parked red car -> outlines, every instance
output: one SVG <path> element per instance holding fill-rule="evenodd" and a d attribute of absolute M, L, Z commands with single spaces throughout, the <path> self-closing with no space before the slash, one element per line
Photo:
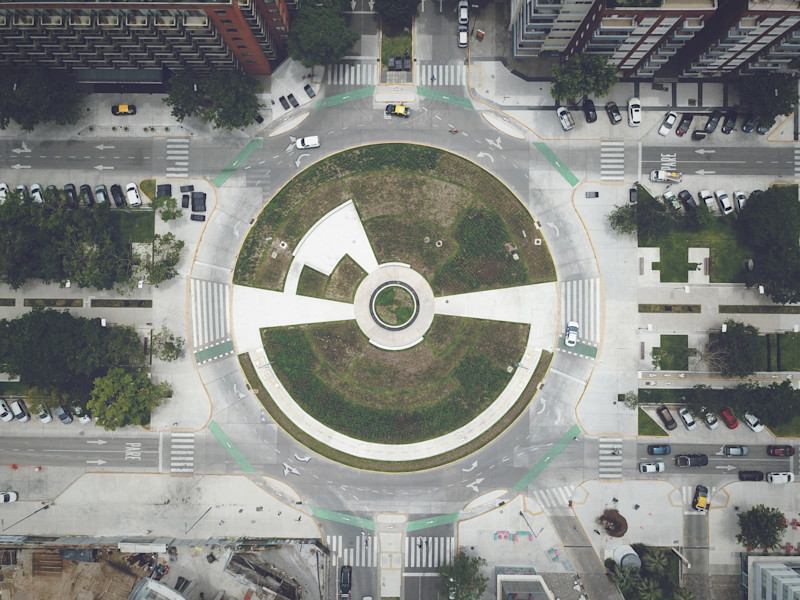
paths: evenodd
<path fill-rule="evenodd" d="M 729 407 L 724 407 L 720 412 L 720 416 L 726 426 L 730 429 L 734 429 L 738 427 L 738 422 L 732 411 Z"/>
<path fill-rule="evenodd" d="M 795 450 L 792 446 L 788 445 L 768 445 L 767 448 L 767 452 L 769 456 L 788 457 L 795 455 Z"/>

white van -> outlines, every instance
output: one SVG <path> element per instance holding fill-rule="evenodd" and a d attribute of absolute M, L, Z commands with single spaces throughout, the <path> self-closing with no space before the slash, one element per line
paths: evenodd
<path fill-rule="evenodd" d="M 301 138 L 296 141 L 296 148 L 298 149 L 315 148 L 320 147 L 319 136 L 310 136 L 308 137 Z"/>
<path fill-rule="evenodd" d="M 9 404 L 11 411 L 16 419 L 22 422 L 26 422 L 30 420 L 30 416 L 25 406 L 23 401 L 19 400 L 14 400 Z"/>
<path fill-rule="evenodd" d="M 127 202 L 129 206 L 134 207 L 139 206 L 142 204 L 137 185 L 134 182 L 127 184 L 126 188 Z"/>

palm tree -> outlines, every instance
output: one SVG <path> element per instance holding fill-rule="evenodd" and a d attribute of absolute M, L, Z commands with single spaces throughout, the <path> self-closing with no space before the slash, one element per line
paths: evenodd
<path fill-rule="evenodd" d="M 641 581 L 640 575 L 638 569 L 633 569 L 626 567 L 622 567 L 615 563 L 608 568 L 608 574 L 611 581 L 620 591 L 624 595 L 634 590 Z"/>
<path fill-rule="evenodd" d="M 674 592 L 673 600 L 694 600 L 694 595 L 691 591 L 686 588 L 679 588 Z"/>
<path fill-rule="evenodd" d="M 645 578 L 640 581 L 640 582 L 636 589 L 639 595 L 639 600 L 663 600 L 663 592 L 659 582 L 653 579 Z"/>
<path fill-rule="evenodd" d="M 649 547 L 643 557 L 643 563 L 646 570 L 652 574 L 659 578 L 665 574 L 669 564 L 666 552 L 662 549 Z"/>

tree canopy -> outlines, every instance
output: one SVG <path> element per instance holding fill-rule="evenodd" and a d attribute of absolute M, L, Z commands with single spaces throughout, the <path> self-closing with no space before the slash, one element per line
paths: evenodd
<path fill-rule="evenodd" d="M 82 104 L 85 96 L 76 81 L 74 76 L 63 71 L 24 67 L 18 68 L 4 69 L 0 82 L 0 129 L 6 129 L 12 120 L 18 123 L 24 131 L 30 132 L 38 125 L 42 123 L 54 122 L 60 125 L 76 124 L 82 115 Z"/>
<path fill-rule="evenodd" d="M 152 345 L 153 351 L 158 358 L 166 362 L 170 362 L 176 360 L 180 357 L 185 341 L 181 338 L 177 336 L 164 326 L 162 326 L 161 330 L 153 334 L 152 339 Z"/>
<path fill-rule="evenodd" d="M 736 415 L 742 415 L 746 412 L 755 413 L 766 427 L 775 427 L 789 422 L 800 414 L 800 390 L 794 389 L 790 381 L 786 380 L 781 382 L 774 382 L 767 386 L 760 386 L 752 382 L 745 382 L 719 391 L 704 385 L 698 385 L 683 391 L 686 402 L 692 414 L 701 418 L 707 414 L 718 414 L 723 407 L 730 407 Z"/>
<path fill-rule="evenodd" d="M 148 423 L 152 410 L 172 394 L 170 386 L 165 382 L 154 384 L 147 373 L 132 373 L 120 368 L 113 368 L 104 376 L 96 379 L 87 407 L 95 417 L 98 425 L 108 430 L 112 430 L 132 424 L 141 425 Z"/>
<path fill-rule="evenodd" d="M 787 527 L 785 516 L 780 510 L 760 504 L 745 512 L 739 513 L 738 518 L 739 532 L 736 536 L 736 540 L 750 551 L 759 548 L 766 550 L 776 548 L 780 545 L 781 539 Z"/>
<path fill-rule="evenodd" d="M 301 4 L 295 17 L 289 37 L 289 52 L 292 58 L 299 61 L 307 68 L 319 64 L 331 64 L 340 61 L 360 38 L 358 33 L 348 27 L 342 12 L 347 4 L 345 0 L 318 0 L 314 2 L 306 2 Z"/>
<path fill-rule="evenodd" d="M 798 103 L 798 96 L 797 81 L 790 74 L 774 73 L 766 74 L 760 73 L 756 75 L 740 77 L 735 84 L 738 89 L 742 102 L 747 104 L 756 116 L 760 123 L 768 127 L 773 125 L 778 115 L 788 115 L 792 113 Z"/>
<path fill-rule="evenodd" d="M 468 555 L 464 552 L 458 552 L 451 565 L 443 565 L 439 567 L 440 585 L 445 597 L 452 597 L 456 600 L 479 600 L 483 595 L 487 587 L 488 579 L 480 573 L 480 568 L 487 563 L 482 557 Z"/>
<path fill-rule="evenodd" d="M 412 18 L 416 16 L 420 0 L 375 0 L 374 4 L 374 8 L 382 17 L 389 24 L 400 27 L 410 27 L 412 24 Z"/>
<path fill-rule="evenodd" d="M 753 269 L 745 271 L 745 281 L 748 287 L 763 285 L 766 293 L 774 302 L 785 303 L 800 301 L 800 250 L 797 243 L 800 238 L 800 204 L 797 199 L 797 185 L 790 186 L 773 186 L 761 194 L 751 195 L 740 214 L 737 223 L 741 238 L 752 251 Z"/>
<path fill-rule="evenodd" d="M 51 395 L 53 390 L 59 390 L 67 393 L 79 403 L 85 402 L 95 377 L 103 375 L 110 366 L 144 365 L 143 346 L 136 331 L 131 327 L 103 327 L 99 319 L 87 319 L 65 312 L 36 308 L 13 320 L 0 319 L 0 366 L 3 372 L 19 377 L 21 382 Z"/>
<path fill-rule="evenodd" d="M 572 56 L 566 63 L 553 66 L 552 71 L 554 81 L 551 86 L 550 92 L 552 97 L 557 100 L 567 100 L 572 102 L 585 96 L 605 96 L 611 87 L 616 84 L 618 80 L 615 67 L 607 62 L 606 57 L 596 54 L 580 53 Z"/>
<path fill-rule="evenodd" d="M 173 76 L 168 83 L 167 97 L 163 101 L 172 109 L 171 114 L 181 123 L 186 117 L 197 116 L 204 122 L 212 123 L 214 128 L 229 130 L 243 127 L 252 123 L 263 105 L 259 102 L 257 94 L 261 89 L 260 83 L 256 78 L 237 71 L 223 71 L 215 70 L 208 74 L 202 74 L 186 71 Z"/>
<path fill-rule="evenodd" d="M 760 365 L 759 340 L 759 330 L 754 326 L 728 319 L 725 323 L 727 331 L 723 332 L 714 332 L 709 334 L 709 341 L 704 352 L 700 354 L 710 370 L 720 372 L 723 376 L 743 378 L 757 371 Z"/>

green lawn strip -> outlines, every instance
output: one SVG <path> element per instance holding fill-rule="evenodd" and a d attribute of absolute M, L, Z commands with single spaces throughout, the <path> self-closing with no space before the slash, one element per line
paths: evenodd
<path fill-rule="evenodd" d="M 123 244 L 142 243 L 148 243 L 152 241 L 155 233 L 155 211 L 139 211 L 135 212 L 121 211 L 112 211 L 110 214 L 111 221 L 115 224 L 117 230 L 116 232 Z"/>
<path fill-rule="evenodd" d="M 156 183 L 155 179 L 145 179 L 140 182 L 139 187 L 140 191 L 148 198 L 152 201 L 155 197 L 156 189 Z"/>
<path fill-rule="evenodd" d="M 0 298 L 0 307 L 14 307 L 16 304 L 16 299 L 12 298 Z"/>
<path fill-rule="evenodd" d="M 5 396 L 24 396 L 27 394 L 30 387 L 26 384 L 21 382 L 0 382 L 0 395 Z"/>
<path fill-rule="evenodd" d="M 659 436 L 668 437 L 663 428 L 659 425 L 640 407 L 638 409 L 638 436 Z"/>
<path fill-rule="evenodd" d="M 770 427 L 769 429 L 776 437 L 783 438 L 796 438 L 800 437 L 800 415 L 780 425 Z"/>
<path fill-rule="evenodd" d="M 680 314 L 684 313 L 691 314 L 696 314 L 701 313 L 701 305 L 697 304 L 668 304 L 664 305 L 660 304 L 638 304 L 638 312 L 643 313 L 665 313 Z"/>
<path fill-rule="evenodd" d="M 789 332 L 778 335 L 778 343 L 780 346 L 780 364 L 778 364 L 776 370 L 781 371 L 800 371 L 800 334 L 792 332 Z"/>
<path fill-rule="evenodd" d="M 47 299 L 25 298 L 23 304 L 26 307 L 42 307 L 65 308 L 74 308 L 83 307 L 83 299 Z"/>
<path fill-rule="evenodd" d="M 91 299 L 91 307 L 96 308 L 152 308 L 153 304 L 153 301 L 148 299 L 142 299 L 138 300 L 134 299 L 125 300 L 121 299 Z"/>
<path fill-rule="evenodd" d="M 770 343 L 766 335 L 761 335 L 757 337 L 758 351 L 760 356 L 758 364 L 761 365 L 760 370 L 769 371 L 773 370 L 770 366 L 771 359 L 769 345 Z"/>
<path fill-rule="evenodd" d="M 688 335 L 670 335 L 662 334 L 659 348 L 665 352 L 665 356 L 662 361 L 661 370 L 684 370 L 688 369 L 688 356 L 686 352 L 688 345 Z"/>
<path fill-rule="evenodd" d="M 731 313 L 754 314 L 800 314 L 800 306 L 769 305 L 765 306 L 759 305 L 719 305 L 718 310 L 719 313 Z"/>
<path fill-rule="evenodd" d="M 325 445 L 299 427 L 282 412 L 263 388 L 250 358 L 247 354 L 239 355 L 240 364 L 252 389 L 264 407 L 279 426 L 300 443 L 317 453 L 339 463 L 356 468 L 384 472 L 409 472 L 433 468 L 453 462 L 468 456 L 489 443 L 504 432 L 527 408 L 538 386 L 549 368 L 553 354 L 543 350 L 539 363 L 534 370 L 533 376 L 518 400 L 510 410 L 496 423 L 477 438 L 453 451 L 418 461 L 375 461 L 350 455 Z"/>
<path fill-rule="evenodd" d="M 297 293 L 299 295 L 317 298 L 324 298 L 324 292 L 328 277 L 316 270 L 307 266 L 303 266 L 298 282 Z"/>
<path fill-rule="evenodd" d="M 688 283 L 688 270 L 696 270 L 696 266 L 688 263 L 688 247 L 709 248 L 710 262 L 710 281 L 714 283 L 725 283 L 742 282 L 744 260 L 752 253 L 737 240 L 733 219 L 714 218 L 702 231 L 668 231 L 652 238 L 639 240 L 639 247 L 658 247 L 660 251 L 661 282 Z"/>

